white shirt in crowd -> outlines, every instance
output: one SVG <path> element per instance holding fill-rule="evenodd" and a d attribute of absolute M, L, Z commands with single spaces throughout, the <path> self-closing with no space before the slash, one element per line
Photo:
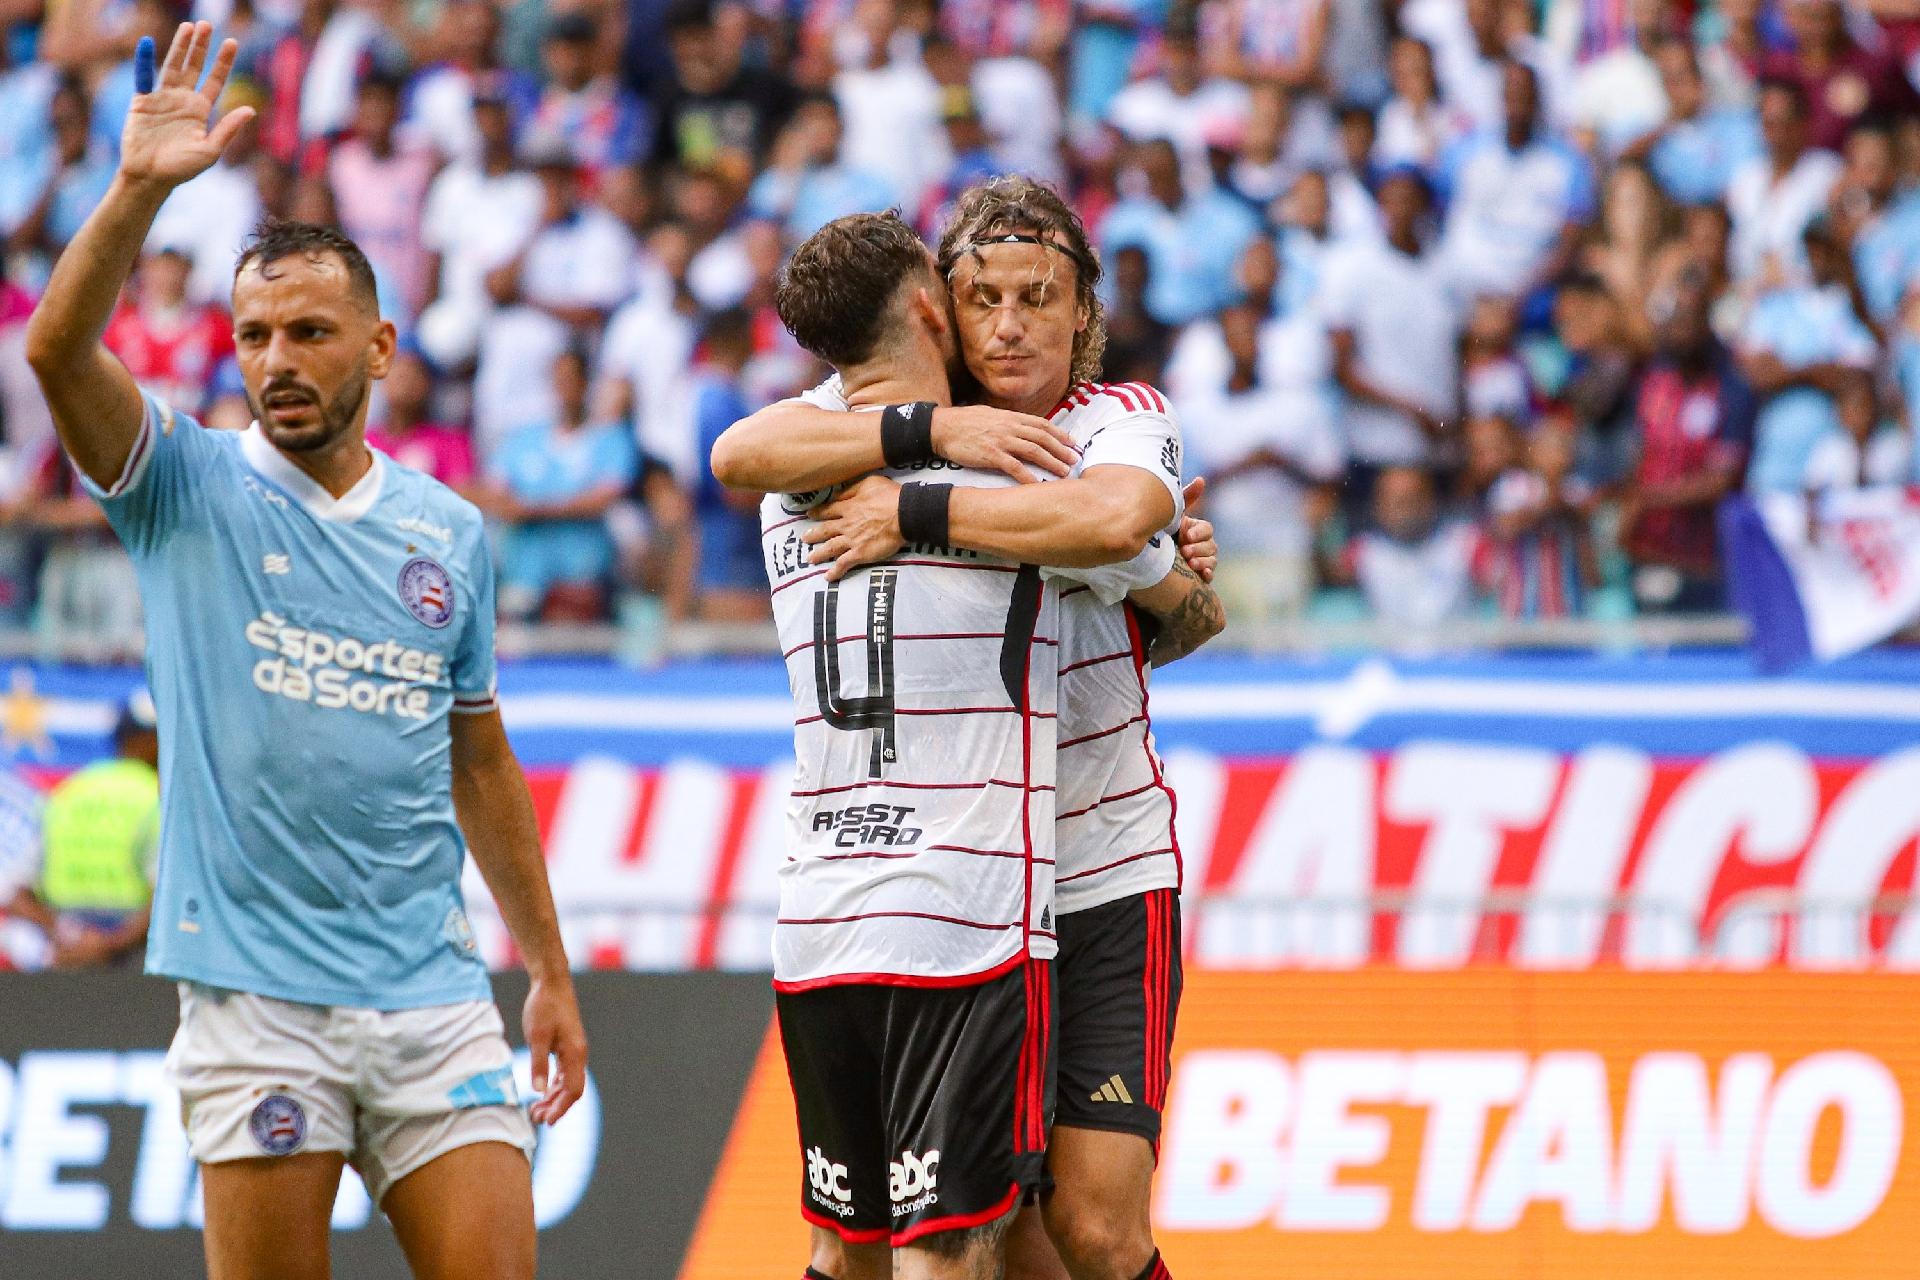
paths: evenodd
<path fill-rule="evenodd" d="M 559 408 L 552 384 L 552 362 L 568 347 L 568 327 L 547 313 L 531 306 L 517 305 L 494 309 L 485 320 L 480 337 L 473 388 L 474 451 L 481 462 L 491 459 L 507 436 L 523 427 L 552 421 Z"/>
<path fill-rule="evenodd" d="M 1913 457 L 1912 440 L 1906 431 L 1891 426 L 1875 432 L 1863 446 L 1845 431 L 1834 431 L 1822 437 L 1809 454 L 1804 475 L 1804 488 L 1811 491 L 1846 490 L 1887 485 L 1905 485 L 1911 482 Z"/>
<path fill-rule="evenodd" d="M 615 312 L 606 330 L 600 353 L 600 380 L 624 383 L 631 398 L 631 417 L 642 452 L 663 462 L 682 483 L 696 483 L 706 462 L 699 454 L 686 382 L 698 334 L 694 322 L 671 306 L 670 295 L 654 292 L 638 295 Z"/>
<path fill-rule="evenodd" d="M 1457 412 L 1460 317 L 1448 289 L 1446 271 L 1436 252 L 1410 256 L 1383 242 L 1348 243 L 1329 255 L 1324 267 L 1319 305 L 1327 330 L 1353 333 L 1357 368 L 1369 383 L 1419 404 L 1437 415 Z M 1410 416 L 1390 408 L 1348 398 L 1342 413 L 1348 450 L 1355 459 L 1378 465 L 1425 463 L 1431 450 L 1428 437 Z"/>
<path fill-rule="evenodd" d="M 218 163 L 174 190 L 156 218 L 147 240 L 149 249 L 178 248 L 188 253 L 192 264 L 186 289 L 193 302 L 230 306 L 234 267 L 243 248 L 260 221 L 261 209 L 258 190 L 248 165 Z"/>
<path fill-rule="evenodd" d="M 528 301 L 545 306 L 586 306 L 611 311 L 632 295 L 635 285 L 638 244 L 623 222 L 596 206 L 584 206 L 570 219 L 542 227 L 528 246 L 521 275 L 521 291 Z"/>
<path fill-rule="evenodd" d="M 844 125 L 840 159 L 845 167 L 881 176 L 900 197 L 906 210 L 915 209 L 924 193 L 947 174 L 953 158 L 940 117 L 940 87 L 917 57 L 895 57 L 877 69 L 844 69 L 834 79 L 834 93 Z"/>
<path fill-rule="evenodd" d="M 993 157 L 1001 172 L 1026 174 L 1043 181 L 1056 181 L 1062 178 L 1060 144 L 1064 117 L 1051 75 L 1031 58 L 1013 56 L 982 59 L 974 66 L 971 77 L 972 93 L 984 128 L 990 139 Z"/>
<path fill-rule="evenodd" d="M 483 321 L 492 304 L 485 285 L 486 275 L 516 258 L 536 233 L 545 201 L 541 185 L 534 174 L 516 170 L 492 177 L 473 164 L 459 164 L 442 171 L 429 190 L 421 226 L 422 244 L 441 257 L 441 285 L 438 299 L 422 312 L 418 334 L 429 353 L 438 363 L 457 364 L 476 353 Z"/>
<path fill-rule="evenodd" d="M 1759 275 L 1769 255 L 1776 257 L 1789 282 L 1805 277 L 1805 255 L 1802 237 L 1808 225 L 1826 209 L 1834 186 L 1844 167 L 1839 157 L 1824 150 L 1808 150 L 1783 179 L 1774 181 L 1772 163 L 1764 154 L 1753 158 L 1735 172 L 1727 189 L 1726 202 L 1730 220 L 1729 265 L 1736 281 L 1751 281 Z"/>
<path fill-rule="evenodd" d="M 1473 602 L 1473 569 L 1483 540 L 1471 521 L 1446 521 L 1420 542 L 1402 542 L 1370 530 L 1357 537 L 1351 547 L 1355 573 L 1371 610 L 1388 633 L 1417 633 L 1468 614 Z"/>
<path fill-rule="evenodd" d="M 1288 460 L 1316 482 L 1337 482 L 1345 459 L 1333 408 L 1331 355 L 1324 330 L 1309 310 L 1265 322 L 1260 329 L 1258 376 L 1253 388 L 1235 393 L 1227 388 L 1232 361 L 1217 320 L 1199 320 L 1183 330 L 1169 360 L 1167 385 L 1184 428 L 1194 474 L 1216 473 L 1266 449 Z M 1233 553 L 1302 553 L 1310 548 L 1311 534 L 1305 506 L 1306 488 L 1301 480 L 1273 467 L 1210 484 L 1207 510 L 1221 545 Z"/>
<path fill-rule="evenodd" d="M 1245 123 L 1251 111 L 1251 95 L 1244 84 L 1216 78 L 1202 83 L 1191 95 L 1178 95 L 1162 78 L 1154 77 L 1132 81 L 1115 96 L 1108 107 L 1108 122 L 1130 141 L 1170 140 L 1181 158 L 1183 176 L 1190 190 L 1201 190 L 1210 182 L 1206 161 L 1206 138 L 1210 129 L 1223 123 L 1236 124 Z"/>

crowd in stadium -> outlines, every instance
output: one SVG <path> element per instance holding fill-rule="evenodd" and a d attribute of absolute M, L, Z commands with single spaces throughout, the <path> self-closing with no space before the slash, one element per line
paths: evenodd
<path fill-rule="evenodd" d="M 236 252 L 262 215 L 336 222 L 372 257 L 405 354 L 375 395 L 374 442 L 466 493 L 497 525 L 501 612 L 515 619 L 593 620 L 650 597 L 673 619 L 753 620 L 767 611 L 753 495 L 727 492 L 707 472 L 708 446 L 729 423 L 821 375 L 783 330 L 770 303 L 784 252 L 836 215 L 897 205 L 931 238 L 959 190 L 998 171 L 1036 174 L 1072 197 L 1106 259 L 1107 379 L 1155 383 L 1174 402 L 1222 544 L 1221 592 L 1236 623 L 1369 613 L 1396 627 L 1485 614 L 1524 618 L 1724 609 L 1713 507 L 1734 488 L 1791 492 L 1915 480 L 1912 421 L 1920 405 L 1920 145 L 1920 21 L 1908 0 L 1399 0 L 418 0 L 123 0 L 11 0 L 0 66 L 0 414 L 0 622 L 132 637 L 140 622 L 130 567 L 60 455 L 19 346 L 37 288 L 111 178 L 140 35 L 166 40 L 181 17 L 211 18 L 242 47 L 228 99 L 260 109 L 223 161 L 170 199 L 106 341 L 149 389 L 215 427 L 248 421 L 224 307 Z"/>

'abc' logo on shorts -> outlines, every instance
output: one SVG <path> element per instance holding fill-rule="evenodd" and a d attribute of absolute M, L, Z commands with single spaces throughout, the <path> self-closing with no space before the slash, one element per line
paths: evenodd
<path fill-rule="evenodd" d="M 297 1101 L 286 1095 L 277 1093 L 265 1096 L 254 1108 L 249 1118 L 249 1131 L 256 1144 L 270 1156 L 290 1155 L 302 1145 L 307 1133 L 307 1122 L 302 1108 Z"/>
<path fill-rule="evenodd" d="M 816 1197 L 824 1202 L 828 1200 L 847 1207 L 846 1212 L 851 1212 L 851 1188 L 847 1185 L 848 1169 L 846 1165 L 833 1162 L 817 1145 L 806 1152 L 808 1182 Z"/>
<path fill-rule="evenodd" d="M 933 1150 L 920 1157 L 909 1151 L 903 1151 L 901 1161 L 889 1163 L 890 1179 L 889 1185 L 890 1199 L 897 1205 L 935 1189 L 937 1181 L 937 1168 L 942 1154 L 937 1150 Z"/>

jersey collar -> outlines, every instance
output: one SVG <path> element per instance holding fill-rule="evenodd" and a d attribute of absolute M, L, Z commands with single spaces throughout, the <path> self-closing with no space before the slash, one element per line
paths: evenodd
<path fill-rule="evenodd" d="M 244 458 L 253 469 L 285 490 L 316 518 L 347 523 L 357 521 L 371 509 L 382 493 L 385 469 L 382 454 L 377 450 L 370 450 L 372 463 L 369 469 L 344 496 L 335 498 L 270 443 L 255 420 L 242 434 L 241 445 Z"/>

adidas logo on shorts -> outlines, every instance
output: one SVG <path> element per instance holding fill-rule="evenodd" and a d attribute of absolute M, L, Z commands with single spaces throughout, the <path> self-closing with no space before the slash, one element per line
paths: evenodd
<path fill-rule="evenodd" d="M 1115 1102 L 1132 1104 L 1134 1100 L 1120 1075 L 1116 1074 L 1090 1095 L 1090 1100 L 1097 1102 Z"/>

